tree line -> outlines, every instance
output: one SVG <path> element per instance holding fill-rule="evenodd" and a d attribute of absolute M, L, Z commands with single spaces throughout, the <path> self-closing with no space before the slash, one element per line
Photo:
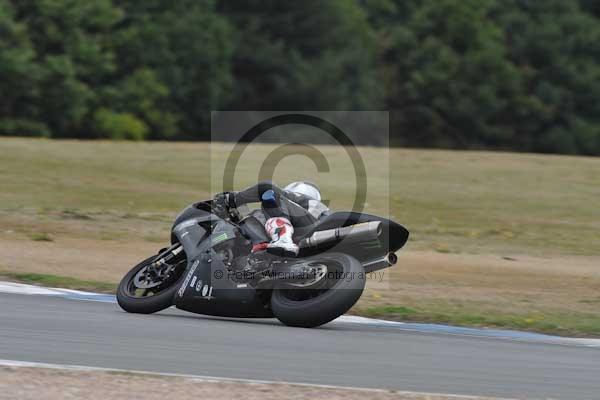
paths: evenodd
<path fill-rule="evenodd" d="M 315 0 L 293 1 L 267 0 L 0 0 L 0 135 L 89 138 L 206 140 L 210 138 L 210 110 L 390 110 L 392 145 L 455 148 L 482 148 L 542 152 L 600 155 L 600 0 Z"/>

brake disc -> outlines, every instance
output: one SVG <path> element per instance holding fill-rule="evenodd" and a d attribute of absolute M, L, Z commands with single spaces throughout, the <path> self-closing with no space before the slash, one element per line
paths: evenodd
<path fill-rule="evenodd" d="M 142 289 L 148 289 L 153 288 L 163 283 L 163 277 L 149 269 L 150 266 L 146 266 L 139 271 L 135 276 L 133 282 L 136 287 Z"/>

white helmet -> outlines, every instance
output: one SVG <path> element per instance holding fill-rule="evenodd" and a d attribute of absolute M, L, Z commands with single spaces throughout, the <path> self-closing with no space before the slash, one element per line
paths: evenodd
<path fill-rule="evenodd" d="M 305 181 L 296 181 L 298 182 L 293 182 L 287 185 L 283 190 L 287 191 L 302 195 L 314 200 L 321 201 L 321 194 L 319 189 L 317 185 L 311 182 Z"/>

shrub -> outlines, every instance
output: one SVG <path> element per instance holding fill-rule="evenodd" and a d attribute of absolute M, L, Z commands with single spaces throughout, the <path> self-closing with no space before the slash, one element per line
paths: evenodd
<path fill-rule="evenodd" d="M 19 136 L 42 137 L 51 137 L 50 131 L 46 125 L 42 123 L 34 121 L 21 119 L 0 119 L 0 136 Z"/>
<path fill-rule="evenodd" d="M 100 138 L 109 138 L 115 140 L 143 140 L 148 134 L 148 128 L 146 124 L 134 115 L 130 113 L 119 113 L 104 108 L 95 112 L 94 117 L 94 128 Z"/>

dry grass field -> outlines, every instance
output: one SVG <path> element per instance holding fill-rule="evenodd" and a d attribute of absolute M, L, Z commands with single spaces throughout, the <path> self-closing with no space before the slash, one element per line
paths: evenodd
<path fill-rule="evenodd" d="M 399 264 L 385 273 L 382 282 L 369 281 L 367 292 L 351 312 L 390 319 L 444 322 L 463 325 L 496 326 L 577 335 L 600 336 L 600 159 L 592 158 L 505 153 L 365 148 L 359 149 L 367 168 L 368 186 L 366 212 L 391 216 L 412 231 L 408 245 L 399 253 Z M 0 143 L 0 272 L 8 279 L 109 291 L 131 265 L 167 242 L 170 223 L 179 210 L 192 201 L 211 197 L 219 188 L 220 179 L 214 179 L 222 171 L 231 147 L 225 144 L 181 143 L 81 142 L 1 138 Z M 351 207 L 354 196 L 354 175 L 342 148 L 319 146 L 329 163 L 330 173 L 318 173 L 312 162 L 300 156 L 291 156 L 276 167 L 274 180 L 281 183 L 304 177 L 318 182 L 335 210 Z M 253 145 L 244 153 L 234 178 L 237 188 L 257 181 L 261 162 L 277 145 Z"/>

